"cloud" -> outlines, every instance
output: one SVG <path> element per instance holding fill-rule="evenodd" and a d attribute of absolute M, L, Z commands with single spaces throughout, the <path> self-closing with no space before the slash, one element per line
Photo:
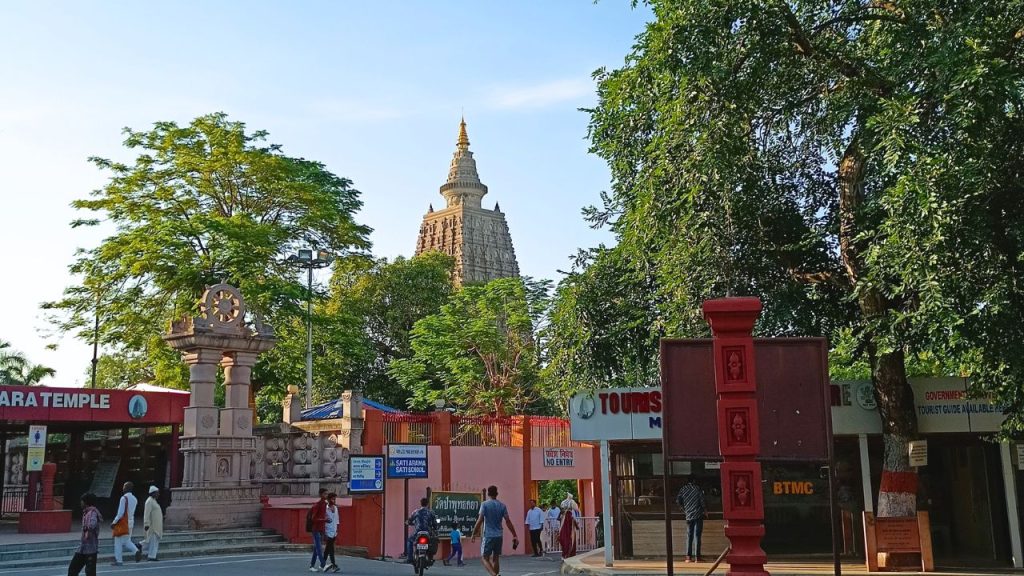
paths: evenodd
<path fill-rule="evenodd" d="M 497 88 L 493 91 L 490 98 L 490 105 L 495 108 L 508 110 L 544 108 L 556 104 L 572 101 L 580 101 L 594 93 L 594 87 L 590 79 L 570 78 L 529 86 Z"/>

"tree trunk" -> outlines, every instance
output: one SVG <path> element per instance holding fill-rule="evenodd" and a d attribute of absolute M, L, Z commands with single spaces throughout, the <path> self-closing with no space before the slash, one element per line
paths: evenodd
<path fill-rule="evenodd" d="M 910 467 L 908 442 L 916 436 L 917 426 L 913 393 L 907 381 L 903 348 L 880 353 L 876 336 L 869 331 L 865 335 L 872 368 L 872 382 L 882 426 L 884 447 L 883 468 L 878 500 L 877 515 L 881 517 L 914 516 L 916 512 L 917 472 Z M 852 287 L 855 291 L 862 276 L 863 258 L 856 237 L 862 232 L 859 217 L 859 207 L 863 200 L 863 194 L 866 160 L 861 147 L 859 130 L 854 130 L 854 135 L 839 164 L 838 171 L 839 203 L 839 239 L 840 255 Z M 858 304 L 865 324 L 879 318 L 892 311 L 893 306 L 876 287 L 861 286 L 857 294 Z"/>

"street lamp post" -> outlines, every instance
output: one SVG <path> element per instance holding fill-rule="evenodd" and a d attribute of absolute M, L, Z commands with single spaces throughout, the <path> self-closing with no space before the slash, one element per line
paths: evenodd
<path fill-rule="evenodd" d="M 305 408 L 310 408 L 312 400 L 312 359 L 312 328 L 313 270 L 325 268 L 333 262 L 333 258 L 327 251 L 315 251 L 308 249 L 298 250 L 298 255 L 292 255 L 287 258 L 287 262 L 307 270 L 307 336 L 306 371 Z"/>

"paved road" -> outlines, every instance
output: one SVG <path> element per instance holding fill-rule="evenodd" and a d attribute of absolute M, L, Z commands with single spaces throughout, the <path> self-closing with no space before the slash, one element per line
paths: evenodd
<path fill-rule="evenodd" d="M 301 553 L 275 553 L 271 554 L 197 557 L 138 564 L 130 563 L 120 567 L 102 565 L 98 566 L 98 575 L 111 576 L 251 576 L 255 575 L 266 576 L 312 574 L 308 570 L 310 554 Z M 395 563 L 344 557 L 339 557 L 340 574 L 348 576 L 413 576 L 411 567 Z M 560 561 L 551 557 L 539 559 L 518 556 L 502 558 L 502 576 L 555 576 L 560 571 Z M 439 563 L 427 571 L 427 576 L 485 576 L 486 572 L 478 559 L 468 561 L 465 567 L 445 567 Z M 52 567 L 10 570 L 0 570 L 0 576 L 66 576 L 66 565 Z"/>

